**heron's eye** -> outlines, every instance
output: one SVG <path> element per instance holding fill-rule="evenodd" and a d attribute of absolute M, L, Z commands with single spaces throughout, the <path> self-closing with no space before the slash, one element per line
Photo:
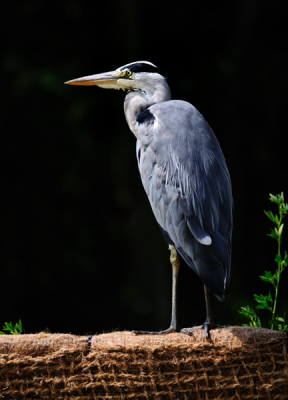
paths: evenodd
<path fill-rule="evenodd" d="M 132 75 L 132 71 L 130 70 L 126 70 L 126 76 L 129 77 Z"/>

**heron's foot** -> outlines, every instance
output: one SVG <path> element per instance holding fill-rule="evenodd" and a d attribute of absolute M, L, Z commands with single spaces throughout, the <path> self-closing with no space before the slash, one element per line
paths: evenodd
<path fill-rule="evenodd" d="M 180 328 L 177 326 L 171 326 L 167 329 L 162 331 L 133 331 L 131 332 L 137 335 L 145 334 L 150 335 L 158 335 L 167 334 L 171 333 L 180 332 Z"/>
<path fill-rule="evenodd" d="M 204 324 L 199 326 L 195 326 L 190 328 L 185 328 L 181 329 L 180 333 L 193 334 L 191 331 L 191 330 L 200 329 L 204 329 L 205 336 L 208 341 L 210 338 L 210 330 L 220 328 L 224 328 L 225 326 L 220 325 L 216 324 L 213 322 L 204 322 Z"/>

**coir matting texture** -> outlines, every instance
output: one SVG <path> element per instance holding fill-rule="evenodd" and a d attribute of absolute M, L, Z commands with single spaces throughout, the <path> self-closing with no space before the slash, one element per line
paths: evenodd
<path fill-rule="evenodd" d="M 44 333 L 25 335 L 0 335 L 0 399 L 103 399 L 107 400 L 126 399 L 148 400 L 153 399 L 237 400 L 288 399 L 288 373 L 287 334 L 259 328 L 237 327 L 211 330 L 211 340 L 206 340 L 202 330 L 193 330 L 194 336 L 177 333 L 165 335 L 144 335 L 138 336 L 130 332 L 116 332 L 89 337 L 66 334 L 50 334 Z"/>

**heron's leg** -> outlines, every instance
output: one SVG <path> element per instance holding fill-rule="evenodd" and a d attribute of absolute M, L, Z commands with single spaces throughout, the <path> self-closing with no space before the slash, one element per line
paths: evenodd
<path fill-rule="evenodd" d="M 173 332 L 179 332 L 180 330 L 177 321 L 177 297 L 178 281 L 178 277 L 180 266 L 180 257 L 175 247 L 170 245 L 169 244 L 170 256 L 170 260 L 172 267 L 172 310 L 171 323 L 169 328 L 163 331 L 156 332 L 144 331 L 133 331 L 133 333 L 138 334 L 165 334 Z"/>
<path fill-rule="evenodd" d="M 170 260 L 172 267 L 172 310 L 171 319 L 170 330 L 176 332 L 180 330 L 178 325 L 177 316 L 177 312 L 178 290 L 178 276 L 180 268 L 180 258 L 178 253 L 175 247 L 170 245 L 169 244 L 170 256 Z"/>
<path fill-rule="evenodd" d="M 222 328 L 223 326 L 214 323 L 212 316 L 210 300 L 209 292 L 205 285 L 204 286 L 204 290 L 206 309 L 206 320 L 203 325 L 197 326 L 190 328 L 183 328 L 180 332 L 186 333 L 190 332 L 191 329 L 204 329 L 206 339 L 210 339 L 210 330 L 218 328 Z"/>

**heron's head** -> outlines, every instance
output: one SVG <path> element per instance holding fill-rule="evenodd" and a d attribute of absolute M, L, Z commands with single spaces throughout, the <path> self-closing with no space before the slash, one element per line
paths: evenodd
<path fill-rule="evenodd" d="M 125 65 L 113 71 L 108 72 L 84 77 L 65 82 L 66 84 L 75 85 L 83 85 L 88 86 L 95 85 L 103 88 L 112 89 L 135 90 L 141 90 L 148 93 L 154 90 L 160 84 L 167 84 L 166 77 L 162 75 L 157 67 L 152 63 L 145 61 L 139 61 Z"/>

